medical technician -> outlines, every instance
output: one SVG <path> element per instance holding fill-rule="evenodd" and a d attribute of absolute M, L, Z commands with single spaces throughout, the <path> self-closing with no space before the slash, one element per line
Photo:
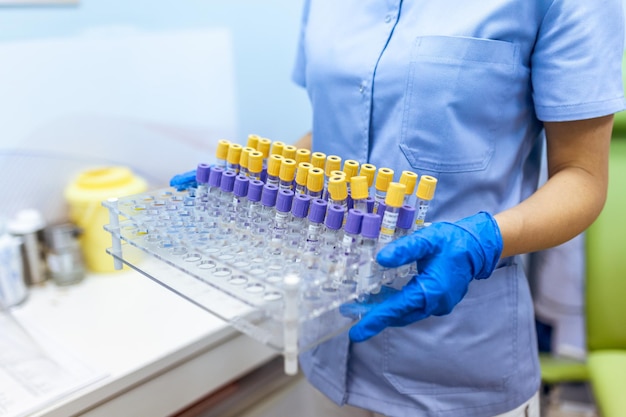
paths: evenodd
<path fill-rule="evenodd" d="M 394 169 L 397 174 L 405 169 L 439 178 L 437 194 L 428 213 L 432 225 L 383 249 L 377 259 L 383 266 L 392 267 L 416 261 L 419 272 L 400 293 L 377 307 L 348 332 L 325 343 L 301 357 L 301 365 L 309 381 L 336 404 L 347 404 L 389 416 L 459 416 L 532 415 L 538 413 L 537 396 L 540 380 L 532 306 L 527 281 L 515 255 L 555 246 L 580 233 L 596 218 L 603 206 L 607 184 L 607 162 L 613 113 L 624 109 L 621 67 L 624 34 L 621 0 L 438 0 L 306 0 L 294 80 L 307 89 L 313 109 L 312 136 L 298 142 L 319 151 Z M 547 146 L 549 181 L 536 191 L 543 143 Z"/>

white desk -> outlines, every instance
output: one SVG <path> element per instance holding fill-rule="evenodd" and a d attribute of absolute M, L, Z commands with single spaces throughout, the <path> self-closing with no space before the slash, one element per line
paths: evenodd
<path fill-rule="evenodd" d="M 166 416 L 181 410 L 232 380 L 250 371 L 276 355 L 274 351 L 235 331 L 222 321 L 179 297 L 135 271 L 125 271 L 112 274 L 92 275 L 79 284 L 63 288 L 50 283 L 43 287 L 31 289 L 29 299 L 21 306 L 14 309 L 14 316 L 21 321 L 34 323 L 108 376 L 64 398 L 35 414 L 35 416 L 64 417 L 75 415 L 96 416 Z"/>

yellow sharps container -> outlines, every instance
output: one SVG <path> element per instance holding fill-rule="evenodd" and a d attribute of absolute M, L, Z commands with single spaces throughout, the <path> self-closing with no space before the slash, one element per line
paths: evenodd
<path fill-rule="evenodd" d="M 103 201 L 113 197 L 119 197 L 146 192 L 147 184 L 145 180 L 134 175 L 129 168 L 117 166 L 111 166 L 87 170 L 79 174 L 65 189 L 65 198 L 69 205 L 69 219 L 82 229 L 80 242 L 86 267 L 93 272 L 115 272 L 113 259 L 105 250 L 111 246 L 111 235 L 102 227 L 109 222 L 109 210 L 101 205 Z"/>

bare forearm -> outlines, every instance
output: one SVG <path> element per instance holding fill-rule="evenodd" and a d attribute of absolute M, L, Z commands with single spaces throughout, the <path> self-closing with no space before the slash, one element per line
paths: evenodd
<path fill-rule="evenodd" d="M 574 237 L 586 229 L 600 213 L 605 202 L 608 177 L 608 156 L 612 123 L 612 117 L 607 117 L 566 124 L 551 124 L 546 126 L 548 141 L 549 179 L 544 186 L 522 203 L 495 216 L 501 230 L 504 242 L 503 257 L 540 250 L 560 244 Z"/>

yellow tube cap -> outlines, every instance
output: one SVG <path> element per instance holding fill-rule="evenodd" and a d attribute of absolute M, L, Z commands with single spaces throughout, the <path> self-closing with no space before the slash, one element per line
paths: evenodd
<path fill-rule="evenodd" d="M 400 208 L 404 202 L 404 198 L 406 190 L 406 185 L 398 182 L 392 182 L 388 184 L 387 194 L 385 200 L 385 204 L 390 207 Z"/>
<path fill-rule="evenodd" d="M 359 175 L 367 177 L 368 188 L 369 186 L 370 188 L 373 184 L 376 171 L 376 166 L 372 164 L 362 164 L 360 168 L 360 172 Z"/>
<path fill-rule="evenodd" d="M 271 155 L 277 154 L 282 156 L 284 147 L 285 146 L 284 142 L 280 141 L 274 141 L 272 144 L 270 154 Z"/>
<path fill-rule="evenodd" d="M 229 146 L 227 155 L 227 159 L 228 163 L 233 164 L 239 164 L 242 150 L 244 148 L 240 145 L 235 143 L 231 143 Z"/>
<path fill-rule="evenodd" d="M 341 170 L 341 161 L 342 161 L 341 157 L 340 157 L 336 155 L 329 155 L 326 159 L 324 170 L 325 170 L 325 174 L 329 177 L 331 176 L 331 172 L 337 170 Z"/>
<path fill-rule="evenodd" d="M 412 195 L 414 191 L 418 176 L 417 174 L 411 171 L 402 171 L 401 178 L 400 176 L 399 182 L 406 185 L 406 195 Z"/>
<path fill-rule="evenodd" d="M 295 180 L 298 185 L 306 187 L 307 183 L 307 179 L 309 170 L 313 167 L 312 166 L 309 162 L 300 162 L 297 166 L 296 174 L 296 178 Z"/>
<path fill-rule="evenodd" d="M 328 190 L 331 199 L 338 201 L 346 199 L 348 195 L 347 190 L 347 183 L 344 176 L 334 176 L 328 179 Z"/>
<path fill-rule="evenodd" d="M 336 176 L 343 177 L 344 179 L 346 178 L 346 174 L 344 171 L 338 170 L 334 170 L 330 172 L 328 176 L 331 177 L 338 177 Z"/>
<path fill-rule="evenodd" d="M 216 152 L 216 158 L 219 160 L 226 160 L 228 154 L 230 143 L 231 142 L 225 139 L 222 139 L 218 141 Z"/>
<path fill-rule="evenodd" d="M 359 167 L 359 162 L 355 160 L 345 160 L 344 162 L 343 171 L 346 175 L 346 179 L 349 183 L 350 182 L 352 177 L 358 175 Z"/>
<path fill-rule="evenodd" d="M 350 191 L 352 199 L 366 199 L 369 195 L 368 188 L 369 190 L 367 178 L 366 176 L 353 176 L 351 179 L 351 187 Z"/>
<path fill-rule="evenodd" d="M 294 180 L 296 168 L 296 164 L 295 160 L 283 157 L 280 167 L 279 177 L 281 181 L 290 182 Z"/>
<path fill-rule="evenodd" d="M 309 169 L 307 180 L 307 189 L 312 192 L 321 192 L 324 187 L 324 171 L 320 168 L 314 167 Z"/>
<path fill-rule="evenodd" d="M 291 145 L 285 145 L 282 152 L 282 156 L 286 158 L 295 160 L 296 158 L 296 153 L 297 149 L 295 146 Z"/>
<path fill-rule="evenodd" d="M 251 152 L 256 152 L 254 148 L 247 146 L 243 148 L 241 153 L 239 165 L 244 168 L 248 168 L 249 162 L 249 156 Z"/>
<path fill-rule="evenodd" d="M 259 137 L 258 142 L 256 149 L 262 153 L 263 157 L 264 158 L 268 158 L 271 145 L 271 140 L 267 138 L 260 138 Z"/>
<path fill-rule="evenodd" d="M 311 152 L 310 150 L 303 148 L 299 148 L 301 149 L 297 149 L 295 159 L 298 164 L 302 162 L 305 162 L 309 163 L 311 158 Z"/>
<path fill-rule="evenodd" d="M 256 150 L 257 148 L 260 137 L 259 135 L 253 134 L 249 134 L 247 140 L 247 145 L 245 146 L 253 148 Z"/>
<path fill-rule="evenodd" d="M 437 184 L 437 179 L 434 177 L 426 175 L 423 175 L 420 179 L 417 190 L 416 195 L 418 199 L 425 200 L 432 200 L 434 196 L 435 191 Z"/>
<path fill-rule="evenodd" d="M 377 173 L 375 186 L 376 190 L 386 192 L 389 185 L 393 180 L 394 170 L 387 168 L 380 168 Z"/>
<path fill-rule="evenodd" d="M 325 166 L 326 158 L 326 154 L 325 154 L 321 152 L 313 152 L 311 155 L 311 162 L 314 167 L 317 168 L 324 170 Z"/>
<path fill-rule="evenodd" d="M 270 175 L 274 177 L 278 177 L 280 173 L 280 167 L 283 159 L 282 155 L 274 154 L 269 157 L 268 162 L 267 171 L 268 175 Z"/>
<path fill-rule="evenodd" d="M 263 169 L 263 153 L 259 151 L 251 151 L 248 156 L 248 171 L 256 174 L 261 173 Z"/>

